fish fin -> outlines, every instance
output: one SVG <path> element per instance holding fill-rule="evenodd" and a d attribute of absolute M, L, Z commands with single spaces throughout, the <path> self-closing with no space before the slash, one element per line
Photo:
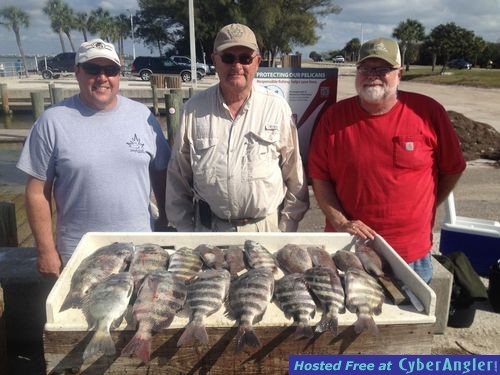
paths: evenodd
<path fill-rule="evenodd" d="M 179 347 L 190 344 L 194 344 L 197 340 L 201 344 L 207 344 L 209 340 L 208 341 L 208 336 L 206 330 L 204 326 L 193 323 L 189 323 L 186 327 L 183 333 L 179 339 L 177 345 Z"/>
<path fill-rule="evenodd" d="M 109 332 L 102 330 L 97 330 L 91 339 L 86 348 L 83 354 L 83 359 L 85 360 L 97 354 L 114 355 L 116 351 L 115 345 Z"/>
<path fill-rule="evenodd" d="M 262 345 L 260 340 L 251 326 L 240 326 L 236 338 L 236 353 L 240 353 L 246 345 L 255 348 L 260 348 Z"/>
<path fill-rule="evenodd" d="M 372 316 L 367 314 L 362 314 L 358 315 L 358 318 L 355 323 L 354 328 L 356 334 L 358 334 L 366 330 L 367 330 L 375 336 L 377 336 L 379 332 L 379 330 Z"/>
<path fill-rule="evenodd" d="M 79 295 L 75 292 L 70 291 L 66 297 L 59 311 L 60 312 L 62 312 L 71 308 L 80 308 L 82 304 L 82 300 Z"/>
<path fill-rule="evenodd" d="M 295 339 L 298 340 L 304 338 L 312 338 L 314 335 L 312 328 L 308 325 L 303 323 L 298 323 L 297 328 L 294 334 L 295 335 Z"/>
<path fill-rule="evenodd" d="M 151 347 L 151 336 L 147 337 L 140 337 L 137 332 L 127 345 L 121 350 L 121 355 L 126 355 L 130 356 L 130 355 L 134 354 L 143 361 L 144 364 L 148 364 L 150 359 Z"/>
<path fill-rule="evenodd" d="M 324 314 L 316 327 L 315 331 L 320 333 L 324 332 L 328 330 L 331 331 L 334 337 L 337 336 L 338 332 L 337 330 L 338 326 L 338 319 L 336 315 Z"/>

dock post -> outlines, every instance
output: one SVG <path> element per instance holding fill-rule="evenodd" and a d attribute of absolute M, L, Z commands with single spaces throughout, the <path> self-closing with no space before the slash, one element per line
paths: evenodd
<path fill-rule="evenodd" d="M 58 87 L 54 87 L 53 86 L 51 95 L 52 105 L 53 105 L 63 100 L 64 98 L 63 92 L 63 88 Z"/>
<path fill-rule="evenodd" d="M 152 83 L 151 86 L 152 92 L 153 108 L 153 112 L 155 116 L 157 116 L 159 115 L 158 102 L 157 85 Z"/>
<path fill-rule="evenodd" d="M 16 216 L 15 204 L 11 202 L 0 202 L 0 247 L 17 247 L 18 245 L 17 229 Z"/>
<path fill-rule="evenodd" d="M 182 97 L 181 93 L 172 91 L 165 95 L 165 100 L 167 131 L 168 140 L 171 145 L 173 145 L 175 134 L 179 126 L 180 120 L 180 111 L 182 107 Z"/>
<path fill-rule="evenodd" d="M 43 92 L 31 92 L 31 98 L 33 110 L 33 116 L 35 120 L 43 113 L 44 109 L 44 99 Z"/>
<path fill-rule="evenodd" d="M 55 103 L 53 95 L 53 89 L 55 88 L 55 84 L 52 82 L 48 83 L 48 84 L 50 99 L 50 101 L 52 105 Z"/>
<path fill-rule="evenodd" d="M 2 83 L 1 85 L 0 83 L 0 92 L 2 99 L 2 113 L 6 115 L 10 115 L 12 113 L 9 107 L 8 87 L 6 83 Z"/>

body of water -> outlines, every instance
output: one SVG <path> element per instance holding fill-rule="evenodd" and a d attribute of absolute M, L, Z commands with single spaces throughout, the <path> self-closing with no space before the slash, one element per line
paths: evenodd
<path fill-rule="evenodd" d="M 32 114 L 28 112 L 24 113 L 16 113 L 11 116 L 0 115 L 0 129 L 30 129 L 34 122 L 34 119 Z"/>

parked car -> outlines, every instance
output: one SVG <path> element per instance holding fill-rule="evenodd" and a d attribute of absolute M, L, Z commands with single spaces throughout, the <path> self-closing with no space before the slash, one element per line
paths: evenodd
<path fill-rule="evenodd" d="M 179 64 L 168 58 L 163 57 L 143 56 L 138 56 L 133 62 L 131 66 L 131 74 L 139 77 L 144 81 L 149 81 L 152 74 L 180 74 L 182 81 L 187 82 L 191 81 L 191 69 L 182 64 Z M 198 71 L 197 74 L 197 79 L 201 81 L 203 74 Z"/>
<path fill-rule="evenodd" d="M 204 75 L 214 75 L 215 73 L 215 67 L 212 65 L 205 64 L 200 62 L 197 62 L 197 70 L 202 71 Z M 191 60 L 189 57 L 183 56 L 170 56 L 170 59 L 177 63 L 186 65 L 191 66 Z"/>
<path fill-rule="evenodd" d="M 336 56 L 331 60 L 335 63 L 343 63 L 345 62 L 345 58 L 341 55 L 338 55 Z"/>
<path fill-rule="evenodd" d="M 448 62 L 447 65 L 450 68 L 461 69 L 465 69 L 469 70 L 472 68 L 472 64 L 463 59 L 453 59 Z"/>
<path fill-rule="evenodd" d="M 61 73 L 68 72 L 74 72 L 75 60 L 75 52 L 64 52 L 66 53 L 61 53 L 53 57 L 46 60 L 46 66 L 44 61 L 41 63 L 42 69 L 41 73 L 43 78 L 46 79 L 59 78 Z"/>

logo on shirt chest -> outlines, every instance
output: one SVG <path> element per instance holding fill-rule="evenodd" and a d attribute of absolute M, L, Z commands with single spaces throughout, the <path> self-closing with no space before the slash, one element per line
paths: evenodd
<path fill-rule="evenodd" d="M 140 137 L 139 139 L 135 133 L 134 136 L 127 144 L 128 145 L 131 152 L 142 153 L 144 153 L 144 143 L 141 142 Z"/>

